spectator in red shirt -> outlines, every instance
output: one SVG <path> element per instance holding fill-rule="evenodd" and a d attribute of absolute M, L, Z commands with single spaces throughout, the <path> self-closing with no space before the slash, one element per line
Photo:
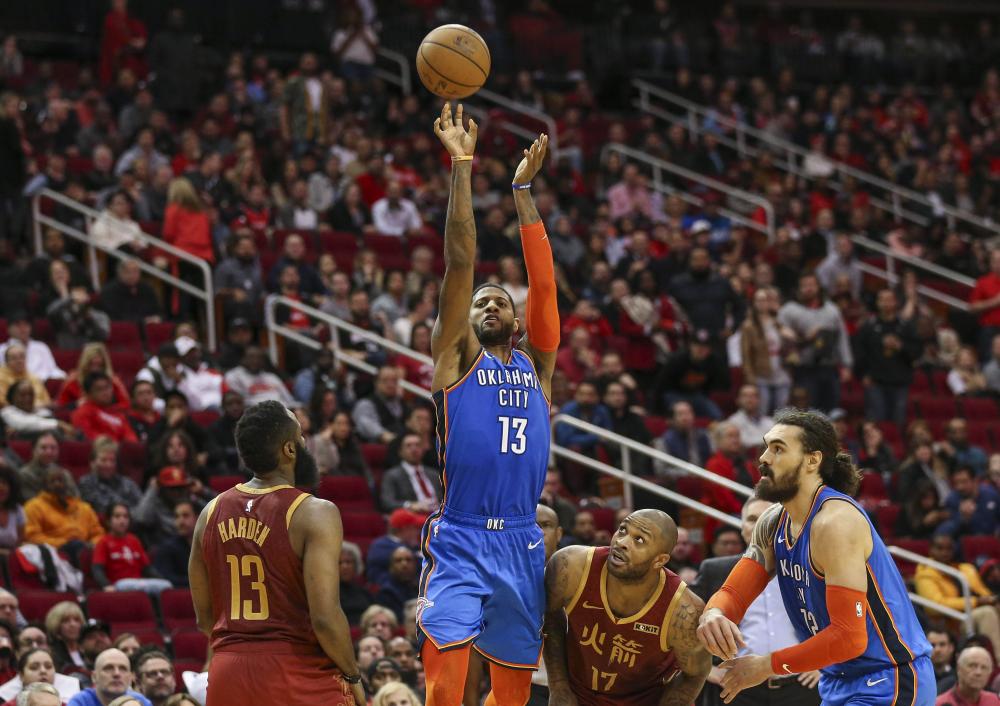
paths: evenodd
<path fill-rule="evenodd" d="M 127 13 L 127 0 L 112 0 L 110 10 L 104 18 L 100 54 L 99 77 L 102 85 L 108 86 L 121 68 L 130 68 L 138 79 L 144 78 L 146 74 L 146 63 L 143 55 L 147 40 L 147 31 L 145 25 L 139 20 Z"/>
<path fill-rule="evenodd" d="M 169 186 L 166 212 L 162 232 L 162 238 L 171 245 L 212 265 L 215 263 L 210 221 L 204 205 L 190 181 L 182 177 L 172 181 Z M 201 270 L 193 264 L 174 256 L 170 256 L 171 270 L 174 275 L 185 281 L 201 283 L 203 279 Z M 198 300 L 184 292 L 176 291 L 173 296 L 172 311 L 177 315 L 183 317 L 191 315 Z"/>
<path fill-rule="evenodd" d="M 970 313 L 977 314 L 980 327 L 979 349 L 980 359 L 986 360 L 990 357 L 991 347 L 993 337 L 1000 332 L 1000 247 L 990 251 L 990 272 L 984 275 L 978 279 L 970 297 Z"/>
<path fill-rule="evenodd" d="M 71 423 L 88 439 L 93 440 L 102 435 L 108 436 L 118 442 L 127 441 L 136 442 L 137 438 L 135 433 L 124 414 L 114 406 L 114 386 L 111 378 L 106 372 L 91 372 L 84 378 L 83 387 L 86 398 L 71 415 Z"/>
<path fill-rule="evenodd" d="M 563 322 L 563 335 L 568 337 L 574 329 L 583 327 L 587 330 L 593 340 L 605 340 L 614 335 L 614 331 L 609 322 L 600 312 L 595 305 L 588 300 L 582 299 L 577 302 L 572 314 Z"/>
<path fill-rule="evenodd" d="M 70 373 L 59 392 L 55 404 L 60 407 L 68 407 L 77 404 L 83 396 L 82 381 L 89 372 L 103 372 L 110 376 L 113 386 L 113 403 L 115 407 L 124 410 L 129 404 L 129 394 L 123 383 L 114 373 L 106 346 L 102 343 L 87 343 L 82 350 L 76 370 Z"/>
<path fill-rule="evenodd" d="M 108 532 L 96 544 L 93 556 L 92 575 L 104 591 L 130 591 L 137 590 L 157 595 L 164 590 L 171 588 L 170 582 L 162 578 L 154 568 L 140 540 L 129 531 L 131 520 L 129 508 L 125 503 L 114 503 L 109 509 Z"/>
<path fill-rule="evenodd" d="M 956 686 L 940 695 L 935 702 L 936 706 L 1000 706 L 1000 697 L 986 690 L 993 668 L 993 658 L 985 648 L 977 646 L 971 646 L 964 649 L 960 654 L 957 661 L 957 682 Z"/>
<path fill-rule="evenodd" d="M 570 332 L 568 346 L 564 347 L 558 352 L 556 363 L 558 369 L 563 371 L 571 383 L 575 385 L 587 378 L 591 377 L 596 373 L 598 364 L 598 356 L 591 347 L 591 337 L 587 328 L 576 328 Z"/>

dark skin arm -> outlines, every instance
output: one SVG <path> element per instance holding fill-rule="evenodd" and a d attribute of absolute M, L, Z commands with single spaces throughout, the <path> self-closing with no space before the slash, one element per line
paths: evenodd
<path fill-rule="evenodd" d="M 197 522 L 192 541 L 191 553 L 189 560 L 189 582 L 196 614 L 197 625 L 200 631 L 210 638 L 216 615 L 212 602 L 208 571 L 202 552 L 202 544 L 204 532 L 210 514 L 214 509 L 215 503 L 210 503 L 201 513 Z"/>
<path fill-rule="evenodd" d="M 333 503 L 316 498 L 309 498 L 296 510 L 289 527 L 289 537 L 293 547 L 302 559 L 304 580 L 312 627 L 324 651 L 345 675 L 354 676 L 359 674 L 350 633 L 349 623 L 341 607 L 339 593 L 339 561 L 343 539 L 343 527 L 339 511 Z M 360 705 L 367 703 L 360 683 L 351 686 L 355 700 Z"/>
<path fill-rule="evenodd" d="M 551 399 L 551 379 L 555 367 L 557 351 L 541 351 L 532 346 L 528 336 L 524 336 L 517 346 L 531 357 L 541 381 L 543 392 L 547 399 Z M 513 180 L 513 184 L 528 184 L 540 170 L 547 151 L 548 137 L 543 134 L 532 145 L 530 149 L 524 150 L 524 156 L 517 168 Z M 514 189 L 513 195 L 520 225 L 524 226 L 539 223 L 541 219 L 529 189 Z M 556 281 L 547 282 L 534 282 L 530 284 L 532 296 L 542 297 L 555 296 Z"/>
<path fill-rule="evenodd" d="M 549 706 L 576 706 L 577 700 L 570 690 L 566 647 L 567 619 L 565 609 L 580 581 L 588 549 L 580 546 L 570 546 L 558 551 L 550 558 L 545 571 L 545 583 L 547 603 L 543 627 L 544 643 L 543 652 L 550 690 Z"/>
<path fill-rule="evenodd" d="M 697 630 L 699 619 L 704 609 L 704 602 L 697 596 L 686 590 L 682 596 L 668 627 L 668 643 L 676 658 L 681 673 L 668 683 L 659 701 L 659 706 L 689 706 L 700 692 L 712 667 L 711 656 L 698 640 Z"/>
<path fill-rule="evenodd" d="M 450 195 L 445 227 L 444 244 L 445 271 L 439 298 L 439 314 L 433 330 L 431 346 L 434 369 L 432 387 L 434 391 L 447 387 L 457 381 L 473 363 L 479 347 L 469 322 L 469 304 L 472 296 L 476 250 L 476 230 L 472 206 L 471 183 L 471 160 L 453 161 Z M 435 122 L 434 131 L 453 158 L 473 156 L 478 129 L 474 121 L 470 119 L 468 132 L 462 124 L 462 105 L 458 105 L 454 119 L 449 103 L 445 103 L 440 116 Z"/>

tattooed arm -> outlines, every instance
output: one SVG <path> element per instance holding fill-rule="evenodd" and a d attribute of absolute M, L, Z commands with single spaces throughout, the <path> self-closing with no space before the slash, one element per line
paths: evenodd
<path fill-rule="evenodd" d="M 681 671 L 666 687 L 659 701 L 659 706 L 689 706 L 701 691 L 712 666 L 711 657 L 698 638 L 697 631 L 699 620 L 704 608 L 703 601 L 687 589 L 681 597 L 668 626 L 667 639 L 670 647 L 674 653 Z"/>
<path fill-rule="evenodd" d="M 753 560 L 765 569 L 772 578 L 775 573 L 775 565 L 774 542 L 781 519 L 783 507 L 776 503 L 763 512 L 754 528 L 749 546 L 743 557 Z"/>
<path fill-rule="evenodd" d="M 565 610 L 580 582 L 588 551 L 584 546 L 569 546 L 558 551 L 550 558 L 545 571 L 545 583 L 547 603 L 543 626 L 544 644 L 543 652 L 550 693 L 549 706 L 576 706 L 577 700 L 570 690 L 567 657 L 567 618 Z"/>
<path fill-rule="evenodd" d="M 450 194 L 445 226 L 444 247 L 445 272 L 439 298 L 439 314 L 432 333 L 432 355 L 434 362 L 432 390 L 436 391 L 454 383 L 471 365 L 478 350 L 478 345 L 468 320 L 473 285 L 476 250 L 476 233 L 471 194 L 471 166 L 478 130 L 475 122 L 470 119 L 468 132 L 462 121 L 463 107 L 459 104 L 453 119 L 450 104 L 446 102 L 434 126 L 435 133 L 453 158 Z"/>

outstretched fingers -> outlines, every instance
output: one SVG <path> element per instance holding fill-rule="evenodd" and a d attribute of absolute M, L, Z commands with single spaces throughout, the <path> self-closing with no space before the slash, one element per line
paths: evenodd
<path fill-rule="evenodd" d="M 457 127 L 463 127 L 463 104 L 458 103 L 456 108 L 454 124 Z"/>

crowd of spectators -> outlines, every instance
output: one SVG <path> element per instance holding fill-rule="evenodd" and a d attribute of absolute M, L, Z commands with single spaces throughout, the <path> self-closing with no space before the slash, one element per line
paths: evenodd
<path fill-rule="evenodd" d="M 275 398 L 296 411 L 322 475 L 317 493 L 344 502 L 347 541 L 341 561 L 341 594 L 374 703 L 417 704 L 423 678 L 412 640 L 421 521 L 441 500 L 433 411 L 400 383 L 430 386 L 431 367 L 324 324 L 295 306 L 276 306 L 275 320 L 319 347 L 284 341 L 277 361 L 263 349 L 263 299 L 275 292 L 428 355 L 443 266 L 441 240 L 448 199 L 447 163 L 430 134 L 432 101 L 392 90 L 373 72 L 380 31 L 393 23 L 364 0 L 344 11 L 326 54 L 305 53 L 289 68 L 265 53 L 232 52 L 203 98 L 186 79 L 196 37 L 179 8 L 151 31 L 117 0 L 105 20 L 99 60 L 58 74 L 44 57 L 24 56 L 12 34 L 0 53 L 0 283 L 5 329 L 0 347 L 0 550 L 33 580 L 81 591 L 143 591 L 154 597 L 187 585 L 186 560 L 197 513 L 217 493 L 244 478 L 232 434 L 245 406 Z M 930 38 L 905 19 L 896 34 L 872 32 L 855 16 L 835 35 L 819 31 L 807 13 L 792 23 L 771 12 L 751 21 L 727 3 L 696 42 L 697 19 L 660 0 L 641 13 L 612 2 L 616 24 L 637 28 L 628 58 L 681 96 L 811 149 L 804 178 L 789 177 L 767 156 L 751 161 L 719 145 L 728 124 L 707 119 L 695 134 L 650 117 L 603 110 L 579 50 L 582 34 L 555 3 L 533 0 L 504 20 L 481 20 L 509 97 L 557 115 L 560 151 L 532 188 L 555 254 L 564 339 L 552 385 L 553 408 L 749 486 L 757 480 L 756 451 L 775 411 L 788 404 L 824 410 L 866 476 L 859 496 L 883 534 L 958 567 L 975 585 L 974 627 L 990 651 L 999 650 L 1000 438 L 992 428 L 1000 386 L 1000 255 L 981 235 L 949 228 L 943 203 L 996 218 L 1000 171 L 998 41 L 988 18 L 977 24 L 973 42 L 956 42 L 946 22 Z M 78 674 L 77 689 L 119 684 L 126 663 L 139 693 L 158 706 L 179 686 L 166 653 L 143 660 L 115 626 L 87 620 L 73 603 L 52 608 L 42 627 L 12 616 L 6 679 L 52 683 L 64 699 L 71 696 L 60 672 Z M 479 241 L 478 276 L 501 282 L 522 309 L 527 293 L 509 181 L 522 144 L 487 123 L 476 159 L 472 191 Z M 575 464 L 550 468 L 541 502 L 555 509 L 566 543 L 604 543 L 623 513 L 620 488 Z M 687 184 L 705 203 L 699 207 L 653 189 L 643 167 L 599 149 L 614 141 L 768 197 L 778 226 L 771 242 L 719 213 L 746 205 Z M 865 277 L 851 235 L 862 235 L 978 279 L 966 318 L 927 300 L 910 271 L 891 289 Z M 634 504 L 668 508 L 683 526 L 671 567 L 693 581 L 700 558 L 742 552 L 740 533 L 639 493 Z M 835 174 L 838 161 L 929 195 L 926 227 L 892 221 L 871 204 L 878 195 Z M 667 464 L 630 452 L 631 472 L 737 515 L 742 499 Z M 28 236 L 28 199 L 48 188 L 98 210 L 96 219 L 43 197 L 42 210 L 105 249 L 92 263 L 77 240 L 43 226 L 39 253 Z M 143 273 L 150 267 L 197 285 L 201 270 L 177 251 L 211 266 L 221 323 L 217 341 L 209 341 L 203 304 L 190 292 Z M 622 450 L 565 423 L 555 429 L 555 442 L 619 466 Z M 962 600 L 948 577 L 923 566 L 907 571 L 918 593 L 952 608 Z M 947 673 L 961 627 L 928 611 L 924 617 L 952 650 L 934 664 Z M 521 72 L 546 51 L 558 51 L 570 74 Z M 551 44 L 522 45 L 538 27 L 560 28 Z M 379 369 L 366 376 L 344 362 L 349 356 Z M 414 692 L 389 693 L 398 681 Z"/>

